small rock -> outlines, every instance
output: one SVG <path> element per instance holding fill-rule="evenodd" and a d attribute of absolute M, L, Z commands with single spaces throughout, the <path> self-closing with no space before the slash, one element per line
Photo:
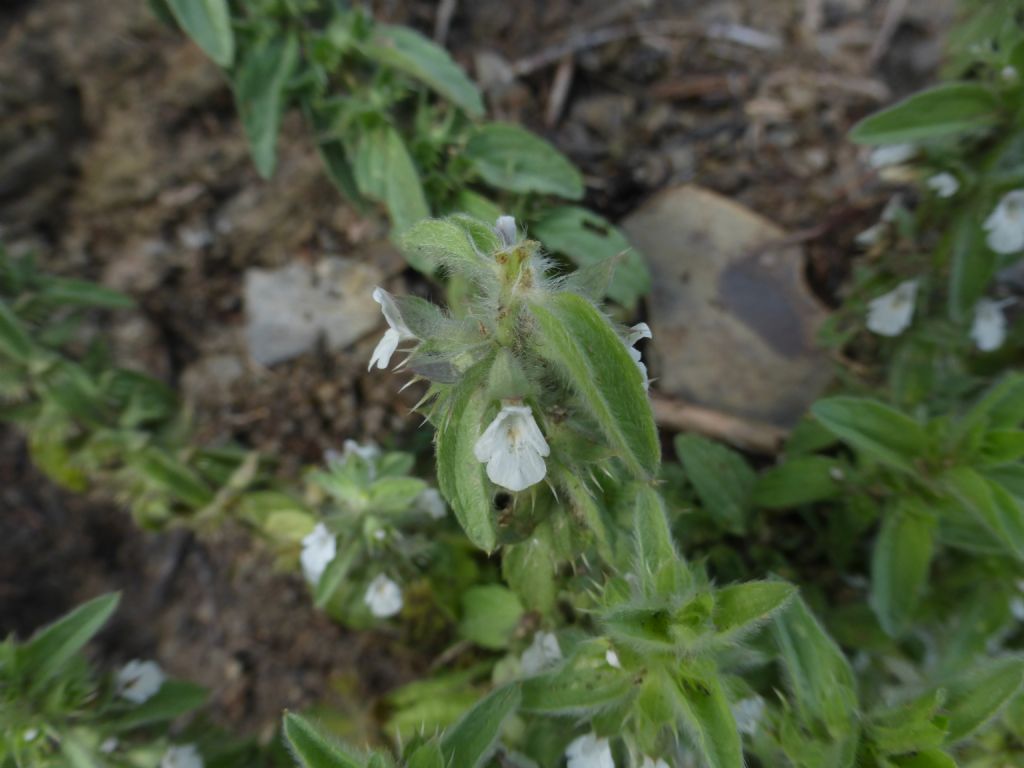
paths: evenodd
<path fill-rule="evenodd" d="M 329 257 L 319 262 L 314 269 L 299 262 L 276 270 L 249 269 L 245 276 L 246 339 L 250 355 L 258 364 L 269 365 L 293 358 L 311 349 L 323 335 L 331 350 L 344 348 L 378 326 L 381 321 L 380 309 L 371 296 L 373 288 L 383 277 L 376 266 L 351 259 Z"/>
<path fill-rule="evenodd" d="M 684 185 L 659 194 L 621 223 L 630 241 L 648 258 L 654 286 L 648 302 L 652 332 L 652 372 L 657 390 L 711 408 L 784 427 L 795 424 L 831 378 L 831 367 L 825 354 L 815 346 L 816 333 L 827 314 L 806 287 L 803 277 L 803 255 L 799 248 L 781 245 L 786 234 L 763 218 L 724 197 L 697 187 Z"/>

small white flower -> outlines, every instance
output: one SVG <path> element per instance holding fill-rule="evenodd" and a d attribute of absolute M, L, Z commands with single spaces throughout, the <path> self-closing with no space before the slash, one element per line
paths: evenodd
<path fill-rule="evenodd" d="M 417 497 L 416 504 L 416 508 L 426 514 L 433 519 L 438 520 L 445 518 L 447 514 L 447 507 L 442 496 L 438 490 L 433 488 L 427 488 Z"/>
<path fill-rule="evenodd" d="M 949 198 L 954 196 L 959 190 L 960 184 L 956 176 L 948 172 L 942 172 L 929 177 L 926 182 L 927 187 L 933 191 L 939 198 Z"/>
<path fill-rule="evenodd" d="M 893 290 L 872 300 L 869 304 L 866 324 L 868 329 L 879 335 L 892 337 L 900 334 L 910 325 L 913 315 L 916 299 L 918 284 L 916 280 L 908 280 L 901 283 Z"/>
<path fill-rule="evenodd" d="M 867 248 L 876 244 L 891 223 L 895 221 L 903 207 L 903 196 L 898 194 L 890 199 L 882 211 L 878 222 L 856 236 L 855 243 L 862 247 Z"/>
<path fill-rule="evenodd" d="M 606 662 L 612 667 L 616 669 L 622 669 L 621 662 L 618 655 L 614 649 L 608 649 L 605 654 Z"/>
<path fill-rule="evenodd" d="M 390 359 L 402 341 L 412 340 L 417 338 L 406 325 L 392 296 L 381 288 L 375 287 L 372 296 L 375 301 L 380 304 L 385 318 L 389 327 L 374 350 L 369 363 L 368 370 L 372 369 L 376 363 L 379 369 L 386 369 L 390 363 Z"/>
<path fill-rule="evenodd" d="M 514 492 L 521 491 L 541 481 L 546 476 L 546 465 L 543 458 L 550 454 L 550 449 L 534 418 L 530 407 L 504 404 L 500 411 L 474 445 L 474 454 L 477 460 L 487 464 L 487 475 L 495 484 Z"/>
<path fill-rule="evenodd" d="M 567 768 L 615 768 L 615 766 L 608 739 L 598 738 L 592 732 L 576 739 L 569 744 L 566 750 Z"/>
<path fill-rule="evenodd" d="M 755 735 L 765 711 L 765 702 L 762 697 L 755 695 L 736 702 L 731 709 L 738 731 L 742 734 Z"/>
<path fill-rule="evenodd" d="M 988 352 L 999 348 L 1005 340 L 1007 323 L 1003 310 L 1004 302 L 999 302 L 986 298 L 982 298 L 976 303 L 970 336 L 980 350 Z"/>
<path fill-rule="evenodd" d="M 868 160 L 869 164 L 872 168 L 879 169 L 904 163 L 914 157 L 917 151 L 916 147 L 911 144 L 893 144 L 880 146 L 873 150 L 870 155 Z"/>
<path fill-rule="evenodd" d="M 649 382 L 646 365 L 642 362 L 640 351 L 634 347 L 641 339 L 653 339 L 652 333 L 649 327 L 646 323 L 640 323 L 631 327 L 626 337 L 627 349 L 630 356 L 636 364 L 641 373 L 645 389 L 649 389 Z"/>
<path fill-rule="evenodd" d="M 23 738 L 25 742 L 32 742 L 38 737 L 39 733 L 38 729 L 33 727 L 28 729 L 23 732 Z"/>
<path fill-rule="evenodd" d="M 1024 623 L 1024 598 L 1015 597 L 1010 600 L 1009 606 L 1011 613 L 1018 622 Z"/>
<path fill-rule="evenodd" d="M 316 524 L 313 530 L 303 539 L 300 560 L 305 577 L 311 585 L 316 586 L 327 567 L 337 554 L 336 536 L 322 522 Z"/>
<path fill-rule="evenodd" d="M 383 574 L 379 574 L 369 585 L 364 596 L 364 601 L 374 616 L 378 618 L 389 618 L 399 613 L 403 606 L 403 599 L 401 589 L 398 584 Z"/>
<path fill-rule="evenodd" d="M 1014 84 L 1019 80 L 1019 71 L 1013 66 L 1008 65 L 1001 70 L 1001 76 L 1005 83 Z"/>
<path fill-rule="evenodd" d="M 161 668 L 156 662 L 149 661 L 131 660 L 116 674 L 116 689 L 119 696 L 136 704 L 141 704 L 157 693 L 167 678 Z"/>
<path fill-rule="evenodd" d="M 1013 254 L 1024 250 L 1024 188 L 1007 193 L 1000 201 L 997 206 L 984 223 L 984 228 L 987 232 L 987 242 L 992 251 L 1002 254 Z"/>
<path fill-rule="evenodd" d="M 161 759 L 160 768 L 203 768 L 204 763 L 195 745 L 191 744 L 170 747 L 165 753 Z"/>
<path fill-rule="evenodd" d="M 106 754 L 110 754 L 117 750 L 119 746 L 119 740 L 115 737 L 109 737 L 101 743 L 99 748 L 102 753 Z"/>
<path fill-rule="evenodd" d="M 343 444 L 343 449 L 341 458 L 343 462 L 354 455 L 359 457 L 369 463 L 374 461 L 380 457 L 381 453 L 380 449 L 374 442 L 369 442 L 365 444 L 361 444 L 351 439 L 346 439 Z"/>
<path fill-rule="evenodd" d="M 664 760 L 660 759 L 655 760 L 649 757 L 645 756 L 641 768 L 671 768 Z"/>
<path fill-rule="evenodd" d="M 556 636 L 552 632 L 538 631 L 534 635 L 531 645 L 523 653 L 521 659 L 521 668 L 524 675 L 531 676 L 556 663 L 562 659 L 562 652 Z"/>
<path fill-rule="evenodd" d="M 503 247 L 509 247 L 515 244 L 518 240 L 518 235 L 515 218 L 513 216 L 503 215 L 496 220 L 495 230 L 502 242 Z"/>
<path fill-rule="evenodd" d="M 373 531 L 373 536 L 375 540 L 383 542 L 387 537 L 387 531 L 383 528 L 379 528 Z"/>

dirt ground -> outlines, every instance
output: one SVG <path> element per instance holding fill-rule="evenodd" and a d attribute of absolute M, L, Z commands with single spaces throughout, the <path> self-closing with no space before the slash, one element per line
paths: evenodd
<path fill-rule="evenodd" d="M 319 351 L 265 370 L 246 359 L 243 337 L 242 273 L 251 266 L 270 267 L 337 254 L 373 262 L 396 289 L 415 281 L 389 246 L 382 221 L 360 217 L 340 199 L 322 173 L 312 145 L 295 116 L 286 121 L 277 176 L 261 182 L 250 161 L 225 80 L 193 45 L 157 22 L 141 0 L 21 0 L 0 5 L 0 236 L 14 252 L 30 248 L 55 272 L 97 279 L 133 295 L 141 308 L 108 322 L 120 359 L 185 391 L 205 441 L 231 440 L 266 451 L 294 470 L 350 437 L 403 445 L 424 439 L 408 410 L 416 396 L 364 371 L 375 333 L 339 353 Z M 871 223 L 884 199 L 844 135 L 857 118 L 934 78 L 951 3 L 923 0 L 906 4 L 881 0 L 478 0 L 451 4 L 455 12 L 440 31 L 453 54 L 484 84 L 493 116 L 525 123 L 545 135 L 585 170 L 588 205 L 616 220 L 665 187 L 694 182 L 746 205 L 806 240 L 808 277 L 822 299 L 831 302 L 849 268 L 851 235 Z M 101 649 L 110 660 L 153 656 L 175 673 L 212 687 L 217 720 L 244 733 L 268 733 L 284 707 L 300 708 L 328 697 L 342 679 L 349 694 L 365 700 L 411 677 L 425 662 L 403 658 L 385 636 L 347 634 L 313 611 L 299 579 L 274 573 L 267 555 L 237 531 L 200 541 L 183 532 L 141 534 L 109 500 L 64 495 L 31 469 L 17 434 L 0 431 L 0 630 L 23 632 L 87 597 L 109 589 L 125 589 L 125 604 Z M 377 16 L 434 32 L 440 3 L 382 0 L 371 4 Z"/>

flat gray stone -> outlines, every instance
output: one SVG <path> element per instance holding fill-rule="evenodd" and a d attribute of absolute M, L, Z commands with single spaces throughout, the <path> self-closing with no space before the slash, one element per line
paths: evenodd
<path fill-rule="evenodd" d="M 827 313 L 804 284 L 802 249 L 784 244 L 785 233 L 769 221 L 726 198 L 693 185 L 667 189 L 621 222 L 629 240 L 648 258 L 654 287 L 649 299 L 649 321 L 654 337 L 649 350 L 654 386 L 660 392 L 727 413 L 784 427 L 793 426 L 831 379 L 831 363 L 814 341 Z"/>
<path fill-rule="evenodd" d="M 249 353 L 255 362 L 268 366 L 296 357 L 311 349 L 322 336 L 328 348 L 333 350 L 345 348 L 381 324 L 380 308 L 372 298 L 372 289 L 383 279 L 380 270 L 371 264 L 353 259 L 327 257 L 312 267 L 298 262 L 275 270 L 253 268 L 246 271 L 244 290 L 246 318 L 246 341 Z"/>

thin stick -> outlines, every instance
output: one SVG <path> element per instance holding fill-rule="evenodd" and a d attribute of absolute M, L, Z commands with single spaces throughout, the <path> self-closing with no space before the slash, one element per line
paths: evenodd
<path fill-rule="evenodd" d="M 545 115 L 545 125 L 550 128 L 557 124 L 561 116 L 573 81 L 575 69 L 574 57 L 569 55 L 558 65 L 552 85 Z"/>
<path fill-rule="evenodd" d="M 452 19 L 456 9 L 457 0 L 440 0 L 435 18 L 435 22 L 433 34 L 434 39 L 439 45 L 444 45 L 449 31 Z"/>
<path fill-rule="evenodd" d="M 771 455 L 777 454 L 788 434 L 788 430 L 766 423 L 744 419 L 714 410 L 658 395 L 652 395 L 652 402 L 655 419 L 658 425 L 681 431 L 691 431 L 723 441 L 743 450 L 758 454 Z"/>
<path fill-rule="evenodd" d="M 874 68 L 887 51 L 894 35 L 907 9 L 909 0 L 890 0 L 883 21 L 882 26 L 869 54 L 868 61 L 868 69 Z"/>

